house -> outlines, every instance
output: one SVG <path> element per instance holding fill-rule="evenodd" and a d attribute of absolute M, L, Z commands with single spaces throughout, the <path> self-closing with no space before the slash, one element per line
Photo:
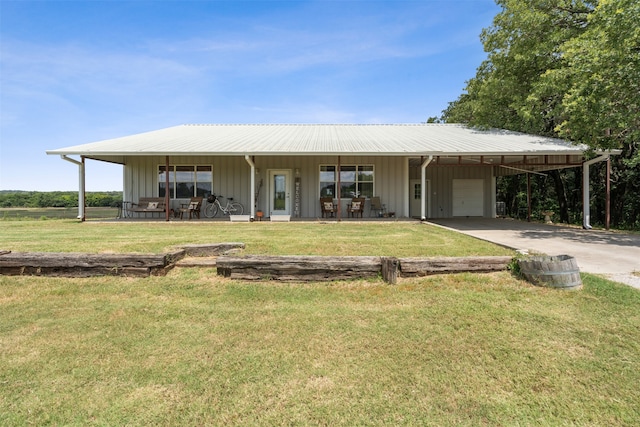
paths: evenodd
<path fill-rule="evenodd" d="M 332 197 L 340 207 L 340 216 L 346 217 L 346 202 L 357 196 L 366 198 L 365 212 L 369 213 L 370 197 L 379 196 L 388 209 L 400 218 L 496 217 L 496 177 L 503 175 L 584 166 L 608 159 L 609 153 L 603 153 L 593 161 L 585 162 L 585 146 L 577 146 L 562 140 L 500 130 L 480 130 L 457 124 L 205 124 L 201 125 L 182 125 L 134 135 L 48 151 L 80 166 L 80 180 L 82 184 L 86 159 L 122 164 L 124 201 L 135 201 L 142 197 L 168 197 L 167 213 L 194 196 L 204 196 L 213 193 L 234 198 L 245 206 L 252 218 L 257 210 L 263 210 L 266 216 L 289 215 L 294 218 L 317 218 L 321 216 L 320 197 Z M 585 211 L 588 226 L 588 190 Z M 80 156 L 80 161 L 68 156 Z"/>

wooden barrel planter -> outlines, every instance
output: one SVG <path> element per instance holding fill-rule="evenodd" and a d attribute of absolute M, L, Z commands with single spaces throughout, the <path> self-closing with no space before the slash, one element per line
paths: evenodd
<path fill-rule="evenodd" d="M 518 260 L 518 264 L 520 268 L 520 272 L 526 280 L 537 286 L 542 286 L 566 290 L 581 289 L 582 283 L 578 266 L 574 257 L 567 255 L 559 255 L 557 256 L 533 256 Z"/>

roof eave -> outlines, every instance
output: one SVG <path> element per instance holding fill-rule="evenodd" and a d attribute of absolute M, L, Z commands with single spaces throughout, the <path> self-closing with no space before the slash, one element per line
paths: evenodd
<path fill-rule="evenodd" d="M 378 152 L 368 151 L 364 152 L 324 151 L 312 152 L 272 151 L 266 152 L 262 151 L 244 152 L 181 152 L 173 151 L 169 152 L 159 151 L 140 152 L 130 151 L 82 151 L 52 150 L 45 153 L 49 155 L 76 155 L 89 157 L 100 156 L 212 156 L 242 156 L 246 155 L 255 156 L 280 156 L 284 155 L 293 156 L 338 156 L 342 155 L 373 156 L 404 156 L 408 157 L 425 156 L 498 156 L 557 155 L 584 155 L 584 151 L 580 150 L 567 150 L 557 151 L 549 150 L 545 151 L 479 152 L 459 152 L 453 151 L 449 152 L 435 151 L 413 152 Z M 598 154 L 610 154 L 617 155 L 621 153 L 621 150 L 609 150 L 607 151 L 597 151 Z"/>

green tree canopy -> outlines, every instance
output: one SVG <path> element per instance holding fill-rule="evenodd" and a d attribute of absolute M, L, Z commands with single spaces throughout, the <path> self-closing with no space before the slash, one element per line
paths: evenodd
<path fill-rule="evenodd" d="M 568 90 L 563 94 L 562 107 L 563 119 L 557 128 L 560 136 L 590 145 L 595 148 L 624 148 L 640 141 L 640 22 L 640 3 L 636 0 L 602 0 L 589 17 L 587 29 L 579 36 L 564 43 L 564 66 L 562 70 L 551 71 L 543 77 L 543 81 L 557 79 L 558 74 L 564 75 L 569 84 Z"/>
<path fill-rule="evenodd" d="M 627 226 L 640 226 L 640 157 L 638 146 L 640 139 L 640 24 L 640 3 L 636 0 L 496 0 L 503 10 L 494 18 L 493 25 L 482 32 L 481 39 L 488 56 L 478 68 L 475 77 L 468 81 L 464 93 L 443 112 L 443 121 L 465 123 L 479 127 L 492 127 L 563 138 L 586 145 L 595 150 L 620 149 L 623 155 L 614 157 L 612 196 L 612 219 Z M 570 172 L 553 173 L 558 197 L 562 197 L 562 185 L 571 179 Z"/>

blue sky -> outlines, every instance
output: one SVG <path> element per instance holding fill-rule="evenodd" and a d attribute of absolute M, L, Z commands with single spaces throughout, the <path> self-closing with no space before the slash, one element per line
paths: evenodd
<path fill-rule="evenodd" d="M 0 190 L 78 190 L 78 167 L 44 151 L 188 123 L 417 123 L 440 114 L 449 102 L 456 99 L 485 57 L 479 37 L 481 30 L 489 26 L 499 10 L 493 0 L 407 1 L 329 0 L 311 1 L 160 1 L 0 0 Z M 94 161 L 87 161 L 87 191 L 122 190 L 121 167 Z"/>

